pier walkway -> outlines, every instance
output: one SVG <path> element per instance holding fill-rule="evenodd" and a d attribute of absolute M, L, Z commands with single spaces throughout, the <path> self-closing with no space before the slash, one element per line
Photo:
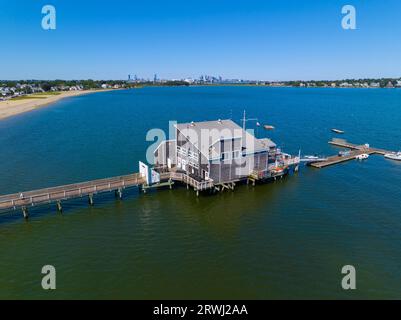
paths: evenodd
<path fill-rule="evenodd" d="M 344 156 L 336 155 L 328 157 L 325 161 L 316 162 L 314 163 L 310 163 L 310 166 L 317 168 L 322 168 L 336 164 L 344 162 L 355 159 L 358 155 L 365 154 L 371 155 L 372 154 L 378 154 L 383 155 L 392 152 L 384 149 L 373 148 L 366 144 L 360 145 L 350 143 L 345 140 L 341 139 L 334 139 L 328 142 L 328 143 L 334 146 L 350 149 L 350 153 Z"/>
<path fill-rule="evenodd" d="M 137 187 L 141 186 L 144 192 L 149 188 L 156 188 L 169 185 L 171 187 L 175 180 L 193 188 L 199 196 L 199 192 L 214 187 L 213 181 L 199 181 L 184 173 L 172 172 L 160 173 L 160 182 L 152 185 L 147 185 L 145 178 L 138 173 L 78 183 L 24 192 L 0 196 L 0 211 L 7 211 L 21 209 L 25 218 L 28 218 L 28 208 L 33 206 L 52 203 L 57 203 L 57 211 L 62 211 L 61 201 L 77 198 L 88 197 L 88 201 L 90 205 L 94 204 L 93 196 L 99 193 L 110 192 L 114 191 L 116 196 L 121 199 L 122 197 L 123 189 L 131 187 Z"/>
<path fill-rule="evenodd" d="M 116 196 L 122 197 L 122 190 L 126 188 L 140 185 L 145 183 L 145 179 L 139 175 L 139 173 L 132 174 L 90 181 L 48 188 L 0 196 L 0 210 L 10 210 L 20 208 L 22 208 L 25 217 L 27 217 L 27 209 L 28 207 L 42 204 L 56 202 L 58 211 L 62 211 L 61 201 L 69 199 L 78 198 L 86 196 L 88 197 L 89 204 L 93 205 L 93 195 L 98 193 L 114 191 L 116 192 Z"/>

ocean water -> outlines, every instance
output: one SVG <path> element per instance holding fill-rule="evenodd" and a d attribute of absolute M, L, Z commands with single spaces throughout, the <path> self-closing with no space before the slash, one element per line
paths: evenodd
<path fill-rule="evenodd" d="M 193 191 L 178 187 L 141 194 L 136 188 L 125 192 L 123 201 L 116 201 L 113 194 L 96 195 L 94 207 L 88 207 L 86 198 L 65 202 L 63 214 L 56 213 L 54 205 L 30 208 L 30 220 L 25 222 L 20 211 L 0 214 L 0 298 L 42 299 L 105 298 L 139 299 L 154 298 L 241 298 L 245 299 L 310 298 L 332 299 L 377 298 L 401 298 L 401 164 L 373 155 L 366 162 L 353 161 L 319 170 L 302 166 L 299 173 L 276 182 L 255 186 L 238 186 L 235 191 L 197 197 Z M 356 143 L 369 143 L 373 146 L 401 151 L 401 89 L 350 89 L 229 87 L 147 88 L 99 93 L 66 99 L 45 108 L 0 121 L 0 195 L 9 193 L 129 173 L 138 171 L 138 161 L 146 160 L 145 154 L 152 141 L 146 141 L 146 133 L 153 128 L 168 129 L 168 120 L 195 121 L 231 118 L 239 123 L 244 108 L 250 118 L 258 118 L 261 123 L 274 125 L 277 129 L 268 132 L 258 128 L 257 137 L 270 136 L 285 152 L 330 155 L 339 151 L 327 143 L 333 136 L 329 129 L 335 127 L 346 131 L 344 138 Z M 57 290 L 47 292 L 41 288 L 41 267 L 47 264 L 54 265 L 57 271 Z M 356 268 L 356 290 L 343 290 L 341 268 L 349 264 Z M 255 128 L 255 123 L 249 120 L 248 127 Z"/>

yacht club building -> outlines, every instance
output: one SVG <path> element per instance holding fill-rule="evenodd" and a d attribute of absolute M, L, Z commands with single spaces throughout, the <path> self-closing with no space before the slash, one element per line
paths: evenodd
<path fill-rule="evenodd" d="M 268 172 L 270 165 L 276 161 L 276 144 L 267 138 L 259 139 L 231 120 L 217 120 L 211 121 L 183 123 L 175 125 L 175 139 L 162 142 L 154 152 L 155 160 L 155 168 L 164 168 L 164 170 L 182 172 L 199 181 L 211 181 L 215 184 L 228 183 L 238 181 L 248 177 L 255 172 Z"/>

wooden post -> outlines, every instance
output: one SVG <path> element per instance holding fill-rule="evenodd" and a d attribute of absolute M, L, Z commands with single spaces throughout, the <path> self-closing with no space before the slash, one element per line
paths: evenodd
<path fill-rule="evenodd" d="M 89 194 L 88 197 L 88 202 L 90 206 L 94 206 L 93 194 Z"/>
<path fill-rule="evenodd" d="M 23 217 L 26 219 L 28 219 L 29 215 L 28 210 L 26 206 L 24 206 L 22 207 Z"/>
<path fill-rule="evenodd" d="M 56 203 L 57 207 L 57 211 L 61 213 L 62 213 L 62 208 L 61 201 L 57 201 L 57 205 Z"/>
<path fill-rule="evenodd" d="M 122 188 L 117 188 L 119 189 L 115 190 L 115 197 L 121 200 L 122 200 L 123 195 Z"/>

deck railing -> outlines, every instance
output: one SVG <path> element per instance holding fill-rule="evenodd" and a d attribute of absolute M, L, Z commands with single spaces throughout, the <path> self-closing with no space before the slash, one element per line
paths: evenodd
<path fill-rule="evenodd" d="M 204 190 L 213 187 L 213 180 L 211 179 L 203 181 L 199 181 L 191 177 L 187 174 L 182 172 L 178 172 L 170 171 L 171 172 L 166 172 L 160 173 L 160 180 L 166 180 L 170 179 L 174 181 L 178 181 L 189 185 L 197 190 Z"/>

